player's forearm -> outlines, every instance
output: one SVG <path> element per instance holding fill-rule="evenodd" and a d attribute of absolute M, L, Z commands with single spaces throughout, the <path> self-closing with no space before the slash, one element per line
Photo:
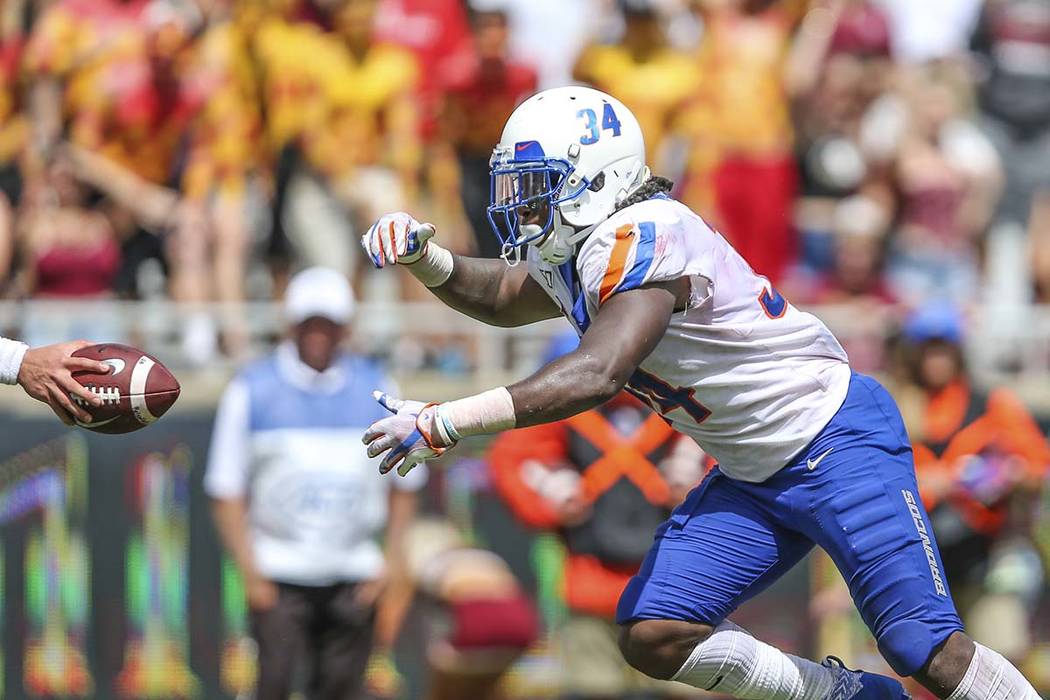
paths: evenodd
<path fill-rule="evenodd" d="M 545 366 L 535 374 L 507 388 L 514 405 L 516 427 L 524 427 L 561 420 L 596 407 L 612 398 L 623 389 L 630 374 L 615 367 L 592 355 L 587 355 L 578 351 Z"/>
<path fill-rule="evenodd" d="M 631 376 L 665 334 L 674 308 L 688 298 L 688 280 L 682 279 L 674 283 L 656 284 L 617 294 L 605 302 L 576 350 L 545 366 L 530 377 L 510 387 L 509 392 L 514 404 L 516 423 L 519 427 L 555 421 L 591 409 L 612 398 L 623 389 Z"/>
<path fill-rule="evenodd" d="M 433 418 L 439 446 L 445 446 L 467 436 L 557 421 L 593 408 L 610 399 L 623 389 L 632 374 L 656 346 L 665 333 L 678 298 L 688 292 L 688 282 L 683 279 L 680 284 L 672 283 L 648 286 L 615 295 L 605 303 L 576 350 L 546 365 L 528 378 L 509 387 L 438 405 Z"/>
<path fill-rule="evenodd" d="M 449 446 L 468 436 L 494 433 L 516 428 L 557 421 L 593 408 L 615 396 L 626 383 L 629 372 L 620 370 L 597 357 L 577 351 L 546 366 L 530 377 L 510 387 L 500 387 L 474 396 L 439 404 L 424 422 L 428 427 L 420 429 L 439 447 Z"/>
<path fill-rule="evenodd" d="M 362 244 L 370 260 L 378 268 L 396 264 L 405 268 L 447 305 L 471 317 L 496 326 L 519 326 L 559 315 L 559 309 L 535 280 L 531 278 L 525 266 L 511 266 L 501 260 L 491 260 L 458 256 L 430 240 L 435 234 L 434 225 L 418 222 L 405 212 L 383 215 L 362 237 Z"/>
<path fill-rule="evenodd" d="M 501 288 L 504 275 L 508 268 L 502 260 L 492 260 L 454 255 L 452 274 L 444 284 L 429 289 L 445 304 L 473 318 L 494 326 L 509 326 L 520 325 L 514 322 L 513 314 L 509 314 Z"/>
<path fill-rule="evenodd" d="M 494 326 L 509 327 L 525 325 L 554 315 L 538 308 L 530 301 L 522 300 L 520 292 L 527 272 L 510 267 L 503 261 L 454 255 L 430 242 L 426 255 L 417 262 L 405 266 L 446 305 L 468 316 Z M 447 270 L 439 269 L 446 264 Z M 449 256 L 443 259 L 436 256 Z"/>

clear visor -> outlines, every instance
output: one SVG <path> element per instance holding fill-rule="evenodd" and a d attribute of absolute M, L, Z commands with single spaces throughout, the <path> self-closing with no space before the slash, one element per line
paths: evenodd
<path fill-rule="evenodd" d="M 556 185 L 551 182 L 551 173 L 547 171 L 512 171 L 495 175 L 495 193 L 494 202 L 497 206 L 513 208 L 520 225 L 541 225 L 550 217 L 551 199 Z"/>

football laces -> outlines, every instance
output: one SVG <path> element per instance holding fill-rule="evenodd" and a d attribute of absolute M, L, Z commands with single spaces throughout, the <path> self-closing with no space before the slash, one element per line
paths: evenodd
<path fill-rule="evenodd" d="M 109 386 L 101 387 L 94 385 L 88 385 L 84 388 L 102 399 L 102 406 L 119 404 L 121 397 L 120 388 L 115 386 Z M 90 405 L 87 401 L 78 396 L 72 396 L 73 401 L 79 405 L 86 406 Z"/>

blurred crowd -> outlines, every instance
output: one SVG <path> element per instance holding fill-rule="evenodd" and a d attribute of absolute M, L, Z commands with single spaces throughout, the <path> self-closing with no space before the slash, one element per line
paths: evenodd
<path fill-rule="evenodd" d="M 377 215 L 402 208 L 438 225 L 445 246 L 492 257 L 500 253 L 485 218 L 489 153 L 515 103 L 537 89 L 579 80 L 619 96 L 641 120 L 653 170 L 676 181 L 675 195 L 698 210 L 795 303 L 850 303 L 872 314 L 942 296 L 960 303 L 1026 304 L 1050 299 L 1050 88 L 1050 3 L 1041 0 L 602 0 L 6 0 L 0 11 L 0 283 L 6 298 L 166 298 L 191 303 L 277 298 L 290 271 L 321 262 L 346 273 L 364 298 L 414 297 L 418 288 L 363 274 L 356 239 Z M 244 352 L 243 318 L 200 313 L 187 318 L 181 342 L 190 360 Z M 867 342 L 853 356 L 860 370 L 880 367 L 883 352 Z"/>

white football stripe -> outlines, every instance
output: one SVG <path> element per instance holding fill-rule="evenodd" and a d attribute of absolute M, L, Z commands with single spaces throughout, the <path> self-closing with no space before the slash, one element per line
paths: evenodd
<path fill-rule="evenodd" d="M 139 423 L 146 424 L 154 422 L 157 418 L 150 413 L 146 403 L 146 388 L 148 377 L 155 363 L 152 359 L 142 355 L 136 363 L 133 370 L 130 385 L 130 401 L 132 410 Z"/>

